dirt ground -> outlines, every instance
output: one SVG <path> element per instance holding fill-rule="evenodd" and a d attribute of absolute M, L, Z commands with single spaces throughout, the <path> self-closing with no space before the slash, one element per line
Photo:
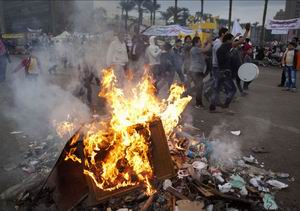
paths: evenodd
<path fill-rule="evenodd" d="M 235 112 L 234 116 L 223 113 L 210 114 L 207 109 L 201 110 L 194 108 L 191 102 L 186 112 L 185 116 L 193 117 L 191 120 L 195 126 L 201 129 L 203 133 L 207 136 L 218 129 L 220 140 L 223 135 L 228 139 L 232 138 L 239 146 L 243 154 L 247 155 L 252 154 L 265 164 L 265 169 L 269 169 L 280 172 L 287 172 L 295 179 L 286 190 L 280 191 L 276 196 L 277 203 L 285 210 L 300 210 L 300 202 L 298 194 L 300 194 L 300 158 L 299 154 L 300 148 L 300 89 L 298 93 L 283 92 L 277 85 L 280 79 L 281 70 L 273 68 L 261 68 L 259 78 L 250 85 L 249 95 L 245 97 L 237 97 L 231 108 Z M 34 138 L 38 139 L 38 137 L 32 137 L 25 133 L 13 135 L 9 133 L 18 130 L 17 124 L 3 112 L 0 112 L 0 118 L 1 122 L 0 131 L 1 136 L 0 161 L 0 192 L 17 183 L 27 176 L 20 168 L 8 169 L 17 165 L 23 160 L 23 153 L 27 150 L 29 142 Z M 0 98 L 1 102 L 0 107 L 1 111 L 5 111 L 14 104 L 11 97 L 11 91 L 8 86 L 10 82 L 0 83 Z M 260 154 L 253 154 L 251 151 L 251 147 L 264 146 L 270 153 Z M 233 130 L 241 130 L 241 135 L 237 137 L 229 133 Z M 0 210 L 7 210 L 7 208 L 0 207 Z"/>

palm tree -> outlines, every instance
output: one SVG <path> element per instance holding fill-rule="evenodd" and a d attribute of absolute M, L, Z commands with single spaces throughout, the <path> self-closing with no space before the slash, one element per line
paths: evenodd
<path fill-rule="evenodd" d="M 140 30 L 140 26 L 142 25 L 143 17 L 143 9 L 142 7 L 145 1 L 146 0 L 133 0 L 137 6 L 138 14 L 138 33 Z"/>
<path fill-rule="evenodd" d="M 177 18 L 177 23 L 182 24 L 180 25 L 185 25 L 186 21 L 186 20 L 189 16 L 189 10 L 186 8 L 182 8 L 168 7 L 166 11 L 167 12 L 160 12 L 162 17 L 166 22 L 166 26 L 168 24 L 168 20 L 173 17 L 174 19 L 174 21 L 172 22 L 176 23 L 175 20 L 175 15 Z"/>
<path fill-rule="evenodd" d="M 156 14 L 156 10 L 158 10 L 160 7 L 160 5 L 157 7 L 157 0 L 153 0 L 154 8 L 156 8 L 158 8 L 153 11 L 153 20 L 152 24 L 155 25 Z"/>
<path fill-rule="evenodd" d="M 145 1 L 143 5 L 143 7 L 147 9 L 150 13 L 150 22 L 152 25 L 154 21 L 152 20 L 155 18 L 154 15 L 155 11 L 159 9 L 160 7 L 160 5 L 155 3 L 155 2 L 151 0 L 149 1 Z"/>
<path fill-rule="evenodd" d="M 178 18 L 177 20 L 178 8 L 178 0 L 175 0 L 174 14 L 174 22 L 176 25 Z"/>
<path fill-rule="evenodd" d="M 228 22 L 228 26 L 229 32 L 231 28 L 231 24 L 232 12 L 232 0 L 229 0 L 229 15 Z"/>
<path fill-rule="evenodd" d="M 129 11 L 131 11 L 135 6 L 135 2 L 132 0 L 121 0 L 120 5 L 122 9 L 122 15 L 124 10 L 125 12 L 125 19 L 124 17 L 125 25 L 125 29 L 127 32 L 128 24 L 128 15 Z"/>
<path fill-rule="evenodd" d="M 260 39 L 260 45 L 262 46 L 264 41 L 265 31 L 265 23 L 267 10 L 268 4 L 268 0 L 265 0 L 264 10 L 263 15 L 263 19 L 261 32 Z"/>
<path fill-rule="evenodd" d="M 168 11 L 163 12 L 161 11 L 160 10 L 161 18 L 161 19 L 165 20 L 165 25 L 169 24 L 168 23 L 168 21 L 172 16 L 173 14 L 168 12 Z"/>

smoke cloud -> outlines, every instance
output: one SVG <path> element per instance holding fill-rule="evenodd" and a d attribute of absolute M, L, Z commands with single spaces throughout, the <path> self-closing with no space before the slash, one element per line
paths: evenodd
<path fill-rule="evenodd" d="M 209 136 L 210 139 L 214 141 L 211 142 L 212 146 L 212 153 L 210 157 L 211 161 L 214 165 L 221 166 L 229 167 L 233 165 L 235 159 L 240 157 L 241 155 L 241 148 L 240 143 L 237 138 L 230 134 L 228 128 L 226 128 L 226 122 L 222 122 L 220 125 L 214 126 Z"/>

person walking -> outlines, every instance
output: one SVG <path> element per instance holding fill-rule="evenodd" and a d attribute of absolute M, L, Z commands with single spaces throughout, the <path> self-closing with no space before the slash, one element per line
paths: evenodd
<path fill-rule="evenodd" d="M 220 29 L 219 35 L 222 39 L 222 42 L 219 38 L 215 41 L 213 49 L 213 75 L 215 82 L 214 81 L 213 93 L 211 99 L 210 106 L 209 108 L 210 112 L 215 112 L 217 104 L 219 104 L 219 94 L 222 87 L 224 87 L 227 96 L 225 102 L 221 106 L 224 108 L 228 108 L 236 92 L 236 88 L 232 79 L 232 58 L 231 49 L 243 43 L 248 34 L 250 30 L 250 25 L 249 23 L 245 26 L 246 30 L 243 36 L 238 41 L 234 42 L 233 41 L 234 36 L 232 34 L 228 34 L 228 30 L 225 28 Z"/>
<path fill-rule="evenodd" d="M 183 54 L 182 41 L 179 39 L 177 39 L 173 48 L 173 53 L 175 61 L 174 67 L 176 72 L 178 75 L 182 83 L 186 82 L 185 81 L 185 78 L 183 72 L 182 74 L 183 64 Z"/>
<path fill-rule="evenodd" d="M 282 63 L 282 65 L 285 69 L 285 75 L 286 79 L 285 86 L 285 91 L 289 91 L 296 92 L 296 74 L 297 60 L 297 56 L 296 43 L 292 42 L 291 41 L 288 45 L 288 47 L 283 56 Z"/>
<path fill-rule="evenodd" d="M 107 52 L 106 62 L 108 67 L 113 67 L 115 75 L 116 75 L 118 83 L 122 86 L 125 79 L 126 78 L 125 71 L 126 66 L 129 60 L 128 57 L 127 49 L 124 38 L 124 34 L 120 31 L 114 38 L 114 39 L 110 44 L 108 48 L 108 54 Z"/>
<path fill-rule="evenodd" d="M 162 81 L 168 85 L 168 91 L 171 86 L 174 79 L 175 74 L 176 70 L 176 63 L 175 59 L 176 59 L 174 52 L 172 50 L 172 46 L 170 43 L 166 43 L 163 47 L 162 54 L 161 52 L 160 59 L 160 72 L 161 72 L 160 76 L 159 81 Z M 157 92 L 159 91 L 158 89 Z"/>
<path fill-rule="evenodd" d="M 238 72 L 239 68 L 242 64 L 242 57 L 241 53 L 240 46 L 235 46 L 237 47 L 232 48 L 231 52 L 232 56 L 231 67 L 232 65 L 232 77 L 235 81 L 238 89 L 241 95 L 242 96 L 243 96 L 247 95 L 246 91 L 245 93 L 242 87 L 240 77 L 239 79 Z M 237 42 L 239 39 L 240 38 L 235 38 L 234 42 Z"/>
<path fill-rule="evenodd" d="M 191 80 L 191 81 L 194 85 L 194 87 L 190 87 L 187 91 L 187 93 L 191 95 L 195 90 L 196 94 L 196 103 L 195 108 L 199 108 L 203 107 L 202 95 L 203 87 L 203 80 L 205 76 L 207 68 L 204 54 L 208 52 L 211 48 L 211 39 L 210 41 L 209 39 L 204 48 L 201 48 L 201 41 L 199 37 L 194 37 L 192 41 L 192 46 L 190 53 L 191 57 L 189 70 L 187 74 Z"/>
<path fill-rule="evenodd" d="M 156 37 L 155 36 L 151 36 L 149 39 L 149 44 L 150 44 L 147 48 L 145 54 L 146 64 L 148 64 L 152 75 L 153 75 L 154 83 L 154 87 L 155 85 L 156 89 L 159 81 L 161 71 L 160 70 L 160 61 L 161 49 L 156 45 L 155 40 Z"/>

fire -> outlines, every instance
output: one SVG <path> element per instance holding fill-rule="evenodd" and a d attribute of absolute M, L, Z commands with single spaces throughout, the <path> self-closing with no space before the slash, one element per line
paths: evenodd
<path fill-rule="evenodd" d="M 57 123 L 56 121 L 53 121 L 53 125 L 54 125 L 56 129 L 56 133 L 61 137 L 63 137 L 67 135 L 70 136 L 70 134 L 74 131 L 75 127 L 74 123 L 70 121 L 65 121 Z"/>
<path fill-rule="evenodd" d="M 170 94 L 167 100 L 160 100 L 155 94 L 155 89 L 152 82 L 151 77 L 145 74 L 141 82 L 128 93 L 117 87 L 117 80 L 112 69 L 105 69 L 103 72 L 102 89 L 98 96 L 104 97 L 110 107 L 110 121 L 94 122 L 85 126 L 85 134 L 83 139 L 84 149 L 84 174 L 90 177 L 96 186 L 102 190 L 107 191 L 115 190 L 123 187 L 144 184 L 146 187 L 146 191 L 149 195 L 152 191 L 150 181 L 153 177 L 153 172 L 151 164 L 151 158 L 150 147 L 151 145 L 149 124 L 157 118 L 161 118 L 167 138 L 171 135 L 173 130 L 177 125 L 181 114 L 191 99 L 191 97 L 181 97 L 184 91 L 183 87 L 175 84 L 170 87 Z M 67 153 L 66 159 L 70 159 L 81 163 L 82 161 L 73 154 L 77 148 L 71 148 L 71 151 Z M 75 135 L 71 143 L 76 143 L 79 137 Z M 141 131 L 137 128 L 143 128 Z"/>

